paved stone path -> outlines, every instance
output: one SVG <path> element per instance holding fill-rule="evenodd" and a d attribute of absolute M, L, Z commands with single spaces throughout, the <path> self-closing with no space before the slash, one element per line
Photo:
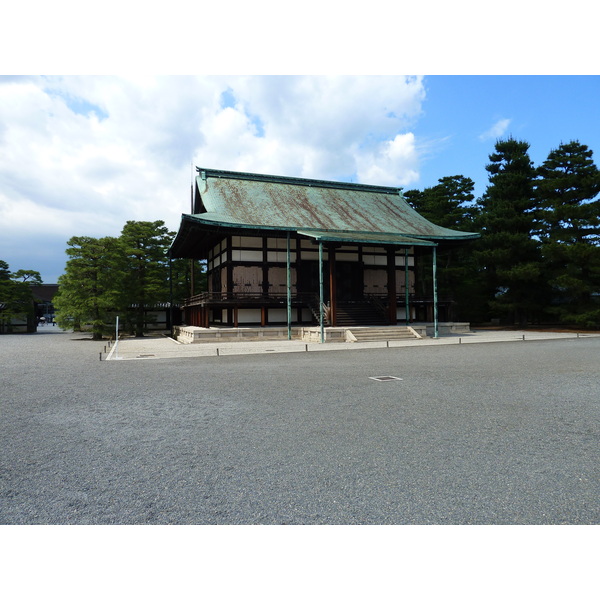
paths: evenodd
<path fill-rule="evenodd" d="M 579 337 L 590 337 L 599 334 L 563 332 L 525 331 L 500 331 L 482 330 L 464 334 L 456 334 L 435 338 L 345 343 L 307 343 L 298 340 L 266 341 L 217 342 L 192 344 L 182 344 L 166 336 L 155 335 L 142 338 L 124 338 L 115 346 L 107 347 L 107 352 L 102 354 L 102 360 L 155 359 L 254 354 L 292 352 L 318 352 L 342 350 L 347 351 L 381 348 L 416 347 L 497 342 L 521 342 L 525 341 L 571 339 Z"/>

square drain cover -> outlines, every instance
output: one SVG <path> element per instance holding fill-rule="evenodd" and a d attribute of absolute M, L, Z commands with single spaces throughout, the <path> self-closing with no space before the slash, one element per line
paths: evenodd
<path fill-rule="evenodd" d="M 368 377 L 371 379 L 378 381 L 388 381 L 401 380 L 403 379 L 398 377 L 392 376 L 379 376 L 377 377 Z"/>

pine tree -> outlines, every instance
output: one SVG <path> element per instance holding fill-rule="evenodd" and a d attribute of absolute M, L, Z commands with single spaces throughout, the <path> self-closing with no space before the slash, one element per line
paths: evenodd
<path fill-rule="evenodd" d="M 535 170 L 528 154 L 529 146 L 527 142 L 510 139 L 497 141 L 486 169 L 489 173 L 489 184 L 483 196 L 478 201 L 480 212 L 477 220 L 483 236 L 476 244 L 474 254 L 482 270 L 482 276 L 490 306 L 490 317 L 503 317 L 510 322 L 523 324 L 538 313 L 544 296 L 541 284 L 541 257 L 539 243 L 534 237 L 536 229 L 536 201 L 533 190 Z"/>
<path fill-rule="evenodd" d="M 540 205 L 539 218 L 545 276 L 552 290 L 552 305 L 549 310 L 564 323 L 590 327 L 600 326 L 600 197 L 600 173 L 593 160 L 593 153 L 587 146 L 573 140 L 550 152 L 547 159 L 537 170 L 538 176 L 536 192 Z"/>
<path fill-rule="evenodd" d="M 120 239 L 124 253 L 127 276 L 122 291 L 121 305 L 129 314 L 132 318 L 127 319 L 137 338 L 143 336 L 147 310 L 158 303 L 165 303 L 170 301 L 169 286 L 168 250 L 174 234 L 168 230 L 163 221 L 127 221 L 122 230 Z"/>
<path fill-rule="evenodd" d="M 424 217 L 439 226 L 456 229 L 464 230 L 469 227 L 471 223 L 470 212 L 474 199 L 473 193 L 474 183 L 470 178 L 458 175 L 439 178 L 437 186 L 426 188 L 422 191 L 414 190 L 406 191 L 403 195 L 412 206 Z"/>
<path fill-rule="evenodd" d="M 0 260 L 0 281 L 6 281 L 10 280 L 10 276 L 11 274 L 10 269 L 8 263 L 3 260 Z"/>
<path fill-rule="evenodd" d="M 27 320 L 27 331 L 35 331 L 34 310 L 34 304 L 32 291 L 29 282 L 25 281 L 18 281 L 23 277 L 26 279 L 30 278 L 23 275 L 25 273 L 29 274 L 41 283 L 41 277 L 37 271 L 28 271 L 20 270 L 15 273 L 11 273 L 8 263 L 0 259 L 0 333 L 8 333 L 13 331 L 13 320 Z"/>
<path fill-rule="evenodd" d="M 181 258 L 171 259 L 171 275 L 173 291 L 173 303 L 180 303 L 185 299 L 192 295 L 192 267 L 193 269 L 194 295 L 208 290 L 205 261 L 200 261 Z"/>
<path fill-rule="evenodd" d="M 114 310 L 118 306 L 119 289 L 122 284 L 122 253 L 119 240 L 113 237 L 95 238 L 82 236 L 70 238 L 66 254 L 70 257 L 66 264 L 65 273 L 58 278 L 59 290 L 53 301 L 57 314 L 57 321 L 60 327 L 77 329 L 91 324 L 93 339 L 101 339 L 108 325 L 114 318 Z"/>
<path fill-rule="evenodd" d="M 475 231 L 473 216 L 476 209 L 473 192 L 474 183 L 470 178 L 459 175 L 440 178 L 437 185 L 422 190 L 407 190 L 403 195 L 422 216 L 439 226 L 466 231 Z M 472 247 L 470 243 L 463 245 L 443 247 L 438 250 L 438 290 L 440 299 L 453 301 L 451 319 L 479 320 L 480 312 L 477 307 L 482 304 L 479 291 L 480 281 L 474 264 L 471 258 Z M 423 286 L 421 294 L 431 289 L 431 251 L 420 252 L 417 267 L 419 271 L 418 279 Z"/>

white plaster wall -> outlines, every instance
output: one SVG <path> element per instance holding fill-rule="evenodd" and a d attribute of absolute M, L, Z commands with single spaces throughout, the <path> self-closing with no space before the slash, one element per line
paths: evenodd
<path fill-rule="evenodd" d="M 252 248 L 262 248 L 262 238 L 258 237 L 242 236 L 232 236 L 232 248 L 238 248 L 242 246 Z"/>
<path fill-rule="evenodd" d="M 267 260 L 270 262 L 278 262 L 287 263 L 287 251 L 267 251 Z M 296 260 L 296 252 L 290 252 L 290 261 L 293 262 Z"/>
<path fill-rule="evenodd" d="M 267 247 L 270 249 L 274 249 L 287 250 L 287 238 L 268 238 L 267 243 Z M 295 249 L 296 247 L 296 239 L 290 239 L 290 248 Z"/>
<path fill-rule="evenodd" d="M 401 307 L 397 307 L 397 320 L 400 321 L 405 321 L 406 319 L 406 312 L 405 307 L 399 308 Z M 415 319 L 415 310 L 411 307 L 410 310 L 411 319 Z"/>
<path fill-rule="evenodd" d="M 341 253 L 336 252 L 335 259 L 336 257 L 336 261 L 341 262 L 358 262 L 358 253 Z"/>
<path fill-rule="evenodd" d="M 274 309 L 268 309 L 268 317 L 269 323 L 279 322 L 283 322 L 287 323 L 287 309 L 276 308 Z M 294 319 L 294 312 L 292 309 L 292 319 Z"/>
<path fill-rule="evenodd" d="M 405 262 L 405 257 L 403 256 L 396 256 L 395 259 L 395 265 L 398 266 L 404 266 Z M 408 258 L 408 265 L 410 266 L 414 266 L 414 257 L 410 256 Z"/>
<path fill-rule="evenodd" d="M 238 323 L 261 323 L 261 309 L 239 309 L 238 314 Z"/>

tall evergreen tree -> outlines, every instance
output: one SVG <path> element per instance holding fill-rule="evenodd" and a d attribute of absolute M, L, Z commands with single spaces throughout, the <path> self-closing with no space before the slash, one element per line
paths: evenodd
<path fill-rule="evenodd" d="M 437 185 L 422 190 L 407 190 L 403 195 L 420 214 L 437 225 L 465 231 L 474 231 L 474 213 L 477 209 L 473 196 L 474 183 L 470 178 L 458 175 L 439 178 Z M 475 266 L 471 258 L 471 244 L 441 248 L 438 252 L 438 288 L 440 300 L 453 300 L 451 319 L 479 320 L 479 313 L 477 309 L 480 283 Z M 418 280 L 422 285 L 421 293 L 426 295 L 431 288 L 431 251 L 424 251 L 419 253 L 417 268 L 419 272 Z"/>
<path fill-rule="evenodd" d="M 6 281 L 10 280 L 11 273 L 10 270 L 9 266 L 7 262 L 3 260 L 0 260 L 0 281 Z"/>
<path fill-rule="evenodd" d="M 561 322 L 596 328 L 600 323 L 600 173 L 593 160 L 593 152 L 586 146 L 574 140 L 550 152 L 547 159 L 537 170 L 538 176 L 536 192 L 540 205 L 540 233 L 544 263 L 544 273 L 551 288 L 553 303 L 549 310 L 558 316 Z"/>
<path fill-rule="evenodd" d="M 27 331 L 34 331 L 35 329 L 33 296 L 30 283 L 26 280 L 33 276 L 37 282 L 41 283 L 41 279 L 40 274 L 36 271 L 26 271 L 22 270 L 12 273 L 7 262 L 0 260 L 0 333 L 10 333 L 13 329 L 13 322 L 16 320 L 27 320 Z M 23 282 L 18 280 L 22 278 L 26 279 Z M 29 274 L 29 277 L 23 274 Z"/>
<path fill-rule="evenodd" d="M 422 191 L 416 190 L 410 190 L 403 193 L 408 202 L 423 216 L 435 224 L 445 227 L 465 230 L 471 226 L 471 211 L 473 207 L 474 196 L 473 195 L 474 183 L 470 178 L 458 175 L 439 178 L 437 185 L 427 188 Z"/>
<path fill-rule="evenodd" d="M 478 201 L 480 211 L 477 221 L 483 236 L 476 244 L 474 254 L 482 270 L 482 276 L 490 306 L 490 317 L 503 317 L 510 322 L 524 324 L 528 318 L 536 317 L 544 297 L 544 292 L 541 287 L 541 257 L 539 244 L 534 237 L 536 229 L 536 201 L 533 190 L 535 170 L 528 153 L 529 146 L 527 142 L 511 138 L 497 142 L 486 169 L 489 173 L 489 184 L 483 196 Z"/>
<path fill-rule="evenodd" d="M 171 260 L 171 275 L 173 291 L 173 303 L 180 303 L 185 299 L 192 295 L 192 277 L 194 282 L 193 291 L 194 295 L 208 290 L 205 260 L 201 261 L 179 258 Z"/>
<path fill-rule="evenodd" d="M 78 327 L 88 324 L 92 326 L 93 339 L 101 339 L 108 323 L 113 319 L 113 311 L 118 306 L 119 289 L 122 284 L 122 254 L 118 238 L 113 237 L 95 238 L 84 236 L 70 238 L 66 252 L 69 257 L 64 272 L 58 279 L 59 290 L 53 301 L 57 314 L 57 322 L 62 328 Z"/>
<path fill-rule="evenodd" d="M 120 239 L 125 257 L 125 268 L 127 275 L 122 291 L 122 305 L 124 309 L 132 309 L 133 317 L 130 324 L 137 338 L 143 336 L 147 310 L 157 304 L 169 302 L 169 273 L 167 253 L 174 234 L 168 230 L 163 221 L 127 221 L 121 233 Z"/>

